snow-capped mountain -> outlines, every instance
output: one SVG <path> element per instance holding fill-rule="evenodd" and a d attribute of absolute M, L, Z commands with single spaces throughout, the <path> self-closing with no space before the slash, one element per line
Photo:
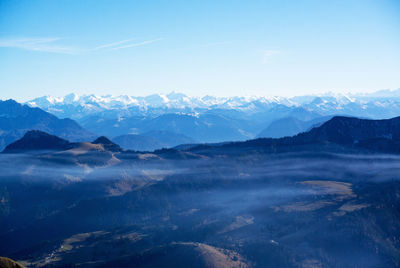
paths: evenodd
<path fill-rule="evenodd" d="M 63 97 L 45 96 L 28 101 L 27 104 L 33 107 L 38 107 L 62 117 L 68 117 L 76 119 L 82 118 L 86 116 L 107 111 L 116 111 L 120 114 L 139 115 L 144 115 L 153 114 L 158 115 L 168 113 L 189 113 L 193 114 L 207 110 L 223 109 L 226 110 L 234 110 L 252 113 L 262 112 L 273 108 L 277 106 L 284 106 L 293 108 L 298 107 L 302 107 L 310 111 L 326 114 L 337 113 L 348 113 L 352 115 L 357 115 L 379 117 L 372 109 L 376 108 L 380 111 L 383 108 L 392 110 L 398 108 L 400 101 L 400 89 L 395 91 L 383 90 L 367 94 L 337 94 L 329 93 L 321 95 L 296 96 L 289 98 L 276 96 L 272 97 L 243 96 L 229 97 L 216 97 L 212 96 L 196 97 L 190 96 L 180 93 L 172 92 L 168 94 L 155 94 L 143 97 L 123 95 L 119 96 L 107 95 L 103 96 L 93 95 L 84 95 L 80 96 L 73 93 Z"/>
<path fill-rule="evenodd" d="M 151 131 L 167 131 L 185 135 L 199 142 L 217 142 L 227 140 L 243 140 L 255 137 L 272 123 L 277 120 L 288 118 L 288 123 L 282 123 L 290 126 L 290 122 L 294 122 L 293 118 L 304 121 L 308 121 L 335 115 L 344 115 L 377 119 L 394 117 L 400 115 L 400 89 L 393 91 L 383 90 L 368 94 L 339 94 L 328 93 L 320 95 L 295 96 L 290 98 L 277 96 L 273 97 L 244 96 L 228 97 L 219 97 L 211 96 L 195 97 L 175 92 L 167 94 L 155 94 L 147 96 L 131 96 L 125 95 L 117 96 L 107 95 L 103 96 L 70 94 L 63 97 L 44 96 L 27 102 L 31 107 L 38 107 L 61 118 L 71 118 L 76 120 L 85 128 L 95 133 L 112 137 L 129 134 L 140 134 Z"/>
<path fill-rule="evenodd" d="M 251 110 L 257 108 L 267 108 L 272 104 L 281 104 L 287 106 L 292 106 L 296 104 L 289 99 L 281 97 L 270 97 L 272 98 L 251 96 L 243 97 L 217 97 L 211 96 L 197 97 L 193 97 L 180 93 L 172 92 L 168 94 L 155 94 L 143 97 L 123 95 L 119 96 L 106 95 L 104 96 L 92 95 L 85 95 L 79 96 L 73 93 L 64 97 L 44 96 L 28 101 L 27 104 L 33 107 L 38 107 L 61 116 L 69 117 L 77 119 L 91 114 L 107 110 L 132 110 L 137 113 L 142 114 L 153 113 L 159 109 L 161 114 L 167 112 L 193 112 L 204 109 L 220 109 Z"/>

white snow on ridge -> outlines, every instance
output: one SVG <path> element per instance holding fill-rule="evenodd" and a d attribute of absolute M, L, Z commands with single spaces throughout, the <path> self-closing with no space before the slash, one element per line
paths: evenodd
<path fill-rule="evenodd" d="M 201 110 L 222 109 L 226 109 L 254 113 L 271 109 L 279 105 L 289 107 L 301 107 L 309 111 L 320 113 L 346 112 L 353 113 L 353 111 L 369 109 L 381 109 L 385 107 L 400 108 L 400 89 L 395 91 L 381 91 L 376 93 L 364 94 L 354 94 L 328 93 L 317 95 L 311 95 L 290 97 L 274 96 L 247 96 L 219 97 L 207 95 L 200 97 L 188 96 L 182 93 L 172 92 L 168 94 L 154 94 L 146 96 L 112 95 L 105 95 L 101 96 L 93 94 L 87 95 L 79 95 L 74 93 L 61 97 L 45 96 L 34 99 L 25 103 L 33 107 L 39 107 L 48 111 L 59 111 L 59 115 L 63 116 L 83 114 L 84 115 L 102 111 L 127 111 L 127 114 L 132 113 L 147 113 L 156 110 L 160 113 L 167 112 L 181 112 L 190 113 L 197 112 Z M 395 94 L 393 98 L 389 97 L 391 93 Z"/>
<path fill-rule="evenodd" d="M 37 98 L 27 102 L 27 105 L 44 108 L 48 108 L 51 106 L 69 105 L 87 107 L 90 105 L 98 106 L 106 109 L 110 109 L 134 106 L 141 107 L 150 107 L 185 108 L 208 108 L 212 106 L 219 108 L 227 108 L 234 109 L 247 108 L 250 103 L 257 102 L 265 104 L 277 103 L 275 104 L 293 105 L 294 102 L 286 98 L 277 96 L 268 98 L 264 97 L 251 96 L 235 97 L 216 97 L 212 96 L 196 97 L 190 97 L 180 93 L 170 92 L 172 93 L 166 95 L 162 94 L 155 94 L 143 97 L 130 96 L 126 95 L 115 96 L 111 95 L 100 96 L 92 94 L 79 96 L 79 95 L 73 93 L 63 97 L 58 97 L 46 96 Z"/>

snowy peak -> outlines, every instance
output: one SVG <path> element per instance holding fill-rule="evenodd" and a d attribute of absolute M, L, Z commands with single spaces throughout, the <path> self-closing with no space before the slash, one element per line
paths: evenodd
<path fill-rule="evenodd" d="M 146 96 L 112 95 L 78 95 L 73 93 L 62 97 L 45 96 L 26 102 L 32 107 L 39 107 L 60 117 L 68 117 L 78 120 L 87 116 L 96 115 L 117 117 L 142 116 L 155 116 L 170 113 L 197 114 L 209 111 L 228 110 L 248 114 L 263 114 L 273 111 L 281 111 L 299 108 L 322 115 L 345 114 L 349 115 L 376 118 L 393 117 L 397 115 L 400 110 L 400 89 L 395 91 L 385 90 L 367 94 L 352 94 L 330 93 L 290 97 L 290 98 L 278 96 L 267 97 L 263 96 L 248 96 L 218 97 L 209 95 L 200 97 L 190 96 L 174 91 L 167 94 L 154 94 Z M 287 114 L 282 114 L 277 117 L 289 116 Z"/>
<path fill-rule="evenodd" d="M 248 108 L 253 103 L 263 104 L 265 105 L 273 103 L 288 105 L 294 105 L 293 101 L 283 97 L 271 97 L 271 98 L 251 96 L 237 97 L 216 97 L 212 96 L 196 97 L 190 97 L 182 93 L 172 92 L 168 94 L 154 94 L 142 97 L 140 96 L 132 96 L 124 95 L 116 96 L 110 95 L 100 96 L 92 94 L 79 96 L 73 93 L 62 97 L 45 96 L 37 98 L 27 102 L 27 104 L 33 107 L 38 107 L 46 109 L 67 105 L 80 106 L 87 108 L 98 107 L 105 109 L 116 109 L 134 107 L 143 108 L 170 108 L 183 109 L 188 108 L 192 109 L 197 108 L 208 108 L 213 107 L 217 108 L 232 109 Z"/>
<path fill-rule="evenodd" d="M 173 91 L 167 94 L 154 94 L 146 96 L 137 96 L 121 95 L 117 96 L 111 95 L 105 95 L 101 96 L 92 94 L 90 95 L 78 95 L 74 93 L 69 94 L 63 97 L 45 96 L 37 98 L 27 102 L 27 104 L 34 107 L 47 108 L 67 105 L 87 107 L 99 107 L 105 109 L 116 109 L 133 107 L 146 108 L 175 108 L 179 109 L 190 108 L 204 108 L 245 109 L 252 106 L 257 107 L 261 105 L 266 106 L 276 104 L 288 106 L 316 105 L 320 106 L 327 103 L 339 105 L 347 105 L 351 103 L 364 101 L 365 99 L 380 98 L 400 97 L 400 90 L 394 91 L 383 90 L 375 93 L 367 94 L 347 94 L 328 93 L 320 95 L 313 95 L 297 96 L 289 98 L 280 96 L 264 97 L 266 96 L 245 96 L 223 97 L 217 97 L 208 95 L 200 97 L 187 96 L 187 95 Z"/>

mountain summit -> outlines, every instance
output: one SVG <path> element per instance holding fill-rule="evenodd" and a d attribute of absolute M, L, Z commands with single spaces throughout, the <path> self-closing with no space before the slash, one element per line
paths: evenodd
<path fill-rule="evenodd" d="M 350 117 L 339 116 L 335 116 L 320 126 L 312 129 L 309 133 L 300 134 L 299 137 L 316 141 L 328 141 L 340 144 L 350 145 L 359 143 L 361 141 L 376 139 L 383 139 L 395 141 L 400 141 L 400 117 L 396 117 L 391 119 L 377 120 L 362 119 Z"/>
<path fill-rule="evenodd" d="M 101 136 L 92 142 L 92 144 L 99 144 L 103 145 L 104 149 L 111 152 L 119 152 L 123 150 L 121 147 L 110 140 L 106 137 L 105 136 Z"/>
<path fill-rule="evenodd" d="M 53 135 L 40 131 L 36 130 L 32 130 L 27 132 L 22 138 L 15 142 L 7 146 L 4 151 L 6 153 L 24 152 L 31 151 L 60 150 L 66 150 L 72 148 L 73 144 L 68 141 Z"/>

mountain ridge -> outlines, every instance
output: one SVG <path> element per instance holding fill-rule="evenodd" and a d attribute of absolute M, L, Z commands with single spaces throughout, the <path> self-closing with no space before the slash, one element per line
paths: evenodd
<path fill-rule="evenodd" d="M 220 151 L 228 148 L 233 149 L 242 150 L 247 147 L 259 150 L 266 150 L 272 152 L 278 152 L 287 149 L 295 150 L 296 146 L 303 146 L 306 150 L 308 145 L 329 144 L 334 144 L 353 149 L 357 149 L 388 153 L 400 153 L 400 116 L 395 118 L 378 120 L 365 119 L 361 119 L 353 117 L 336 116 L 319 126 L 315 127 L 308 131 L 289 137 L 280 138 L 276 139 L 272 138 L 261 138 L 240 142 L 228 142 L 212 144 L 197 144 L 185 146 L 184 144 L 176 147 L 169 151 L 197 152 L 205 149 L 212 152 L 213 149 Z M 5 151 L 6 152 L 13 148 L 16 148 L 22 151 L 30 148 L 29 142 L 24 142 L 27 138 L 31 137 L 40 132 L 30 131 L 23 138 L 9 145 Z M 92 144 L 102 144 L 106 150 L 113 152 L 121 152 L 123 149 L 106 137 L 99 137 Z M 62 146 L 73 146 L 68 141 L 62 140 L 62 145 L 54 149 L 66 149 Z M 51 135 L 45 133 L 41 136 L 45 140 Z M 46 141 L 43 141 L 38 143 L 46 145 Z M 35 149 L 48 149 L 47 147 L 37 148 Z M 26 144 L 27 148 L 20 147 Z M 314 150 L 312 146 L 307 149 Z"/>
<path fill-rule="evenodd" d="M 26 132 L 24 136 L 20 139 L 10 144 L 4 149 L 3 153 L 14 153 L 31 151 L 60 150 L 67 150 L 73 148 L 73 144 L 66 140 L 39 130 L 32 130 L 27 132 Z"/>
<path fill-rule="evenodd" d="M 88 106 L 85 108 L 102 109 L 118 109 L 132 107 L 136 106 L 142 109 L 161 107 L 169 109 L 173 108 L 182 110 L 186 108 L 192 109 L 197 108 L 202 108 L 213 109 L 217 108 L 228 109 L 252 109 L 259 105 L 267 107 L 276 104 L 298 107 L 313 105 L 322 105 L 328 103 L 336 105 L 345 105 L 353 103 L 365 103 L 372 100 L 392 100 L 400 101 L 400 89 L 391 91 L 387 90 L 382 90 L 370 93 L 351 93 L 347 94 L 339 93 L 329 93 L 314 95 L 295 96 L 291 97 L 275 96 L 242 96 L 220 97 L 212 96 L 208 95 L 200 97 L 194 96 L 189 96 L 182 93 L 178 93 L 173 91 L 167 94 L 154 94 L 146 96 L 112 95 L 97 95 L 93 94 L 85 95 L 80 95 L 71 93 L 63 97 L 43 96 L 30 100 L 24 103 L 34 107 L 39 107 L 43 109 L 49 109 L 53 107 L 65 105 L 78 106 Z"/>
<path fill-rule="evenodd" d="M 389 119 L 374 120 L 372 119 L 361 119 L 353 117 L 336 116 L 319 126 L 315 127 L 308 131 L 300 133 L 291 137 L 275 138 L 261 138 L 240 142 L 231 142 L 212 145 L 204 144 L 196 146 L 190 146 L 187 150 L 192 152 L 209 151 L 216 147 L 220 151 L 236 148 L 247 148 L 257 150 L 263 150 L 269 152 L 279 152 L 301 150 L 319 150 L 331 144 L 338 145 L 351 149 L 373 151 L 387 153 L 400 153 L 400 116 Z M 336 151 L 341 148 L 332 148 Z M 300 146 L 300 149 L 295 148 Z"/>
<path fill-rule="evenodd" d="M 67 139 L 75 141 L 94 138 L 95 135 L 83 128 L 76 122 L 70 118 L 61 119 L 39 108 L 33 108 L 29 106 L 21 104 L 13 100 L 0 101 L 0 151 L 7 145 L 23 136 L 28 130 L 41 130 L 61 137 Z"/>

